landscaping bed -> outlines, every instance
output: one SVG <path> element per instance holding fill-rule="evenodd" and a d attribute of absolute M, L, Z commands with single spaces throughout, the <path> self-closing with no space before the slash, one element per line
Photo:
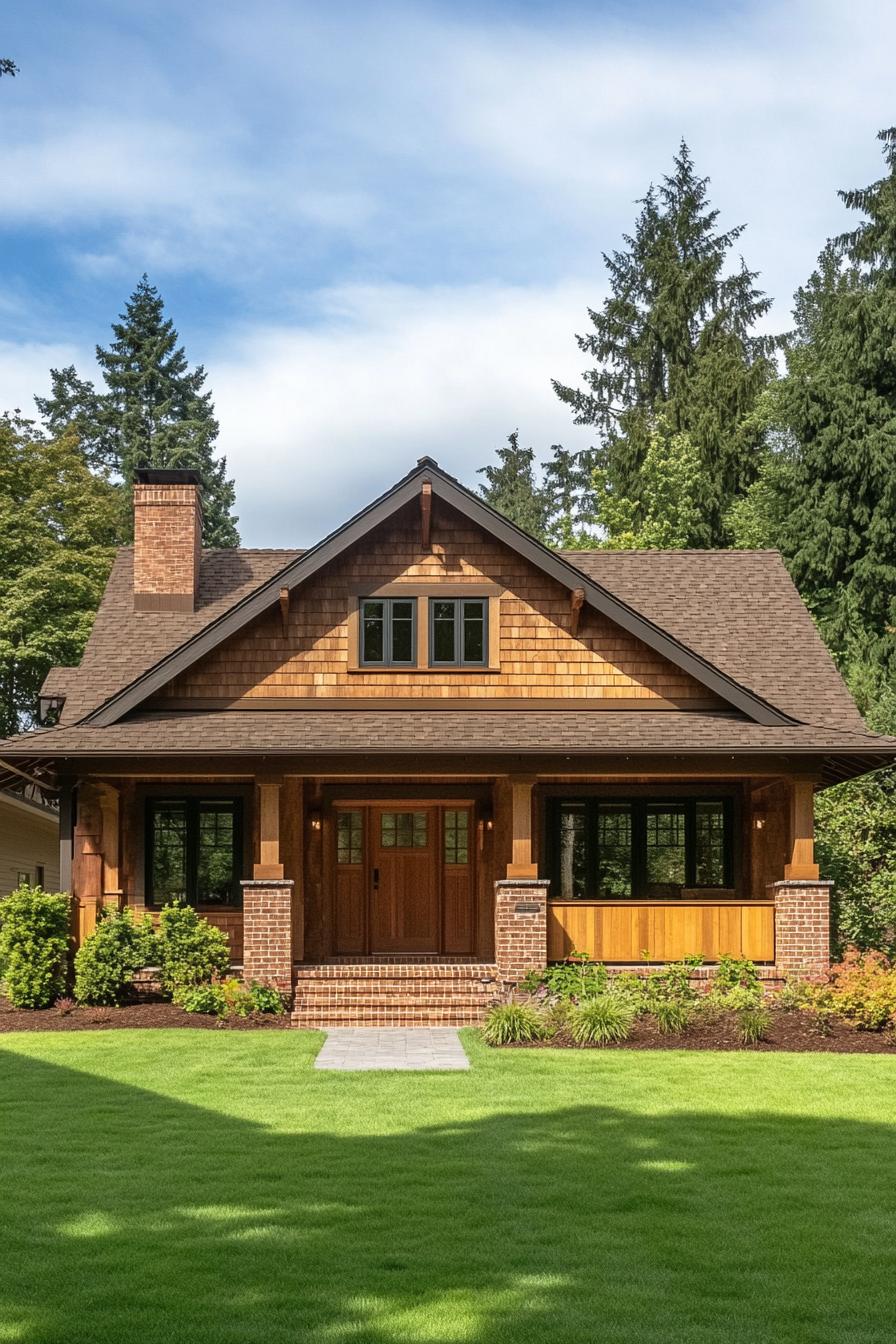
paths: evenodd
<path fill-rule="evenodd" d="M 663 1034 L 651 1018 L 638 1018 L 627 1039 L 615 1042 L 578 1044 L 567 1032 L 561 1031 L 549 1039 L 509 1043 L 496 1048 L 509 1049 L 637 1050 L 788 1052 L 816 1052 L 896 1055 L 896 1038 L 893 1034 L 861 1030 L 841 1021 L 835 1021 L 821 1031 L 809 1014 L 797 1012 L 774 1012 L 765 1039 L 751 1044 L 741 1042 L 736 1014 L 729 1014 L 712 1023 L 696 1022 L 678 1034 Z"/>
<path fill-rule="evenodd" d="M 14 1009 L 5 998 L 0 998 L 0 1033 L 27 1031 L 89 1031 L 128 1028 L 184 1028 L 245 1030 L 289 1028 L 290 1016 L 265 1013 L 256 1013 L 246 1017 L 232 1016 L 224 1019 L 212 1014 L 189 1012 L 171 1002 L 152 995 L 127 1005 L 108 1007 L 78 1005 L 64 1011 L 57 1006 L 41 1009 Z"/>

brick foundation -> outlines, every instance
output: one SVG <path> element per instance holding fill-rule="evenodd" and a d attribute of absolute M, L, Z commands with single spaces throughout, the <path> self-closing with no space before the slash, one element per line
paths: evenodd
<path fill-rule="evenodd" d="M 255 981 L 276 987 L 284 995 L 291 996 L 293 983 L 292 964 L 292 938 L 293 880 L 258 879 L 243 881 L 243 975 L 246 982 Z"/>
<path fill-rule="evenodd" d="M 766 890 L 775 903 L 775 966 L 781 975 L 812 976 L 826 973 L 830 964 L 830 898 L 832 882 L 818 880 L 789 880 L 772 883 Z"/>
<path fill-rule="evenodd" d="M 514 879 L 497 881 L 495 885 L 495 960 L 501 982 L 506 985 L 517 984 L 531 969 L 543 969 L 547 964 L 547 900 L 549 883 L 543 880 Z"/>

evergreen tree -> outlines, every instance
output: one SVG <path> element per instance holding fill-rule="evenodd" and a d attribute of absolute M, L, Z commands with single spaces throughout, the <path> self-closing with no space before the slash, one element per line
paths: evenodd
<path fill-rule="evenodd" d="M 750 413 L 760 393 L 774 375 L 774 338 L 755 334 L 755 326 L 771 303 L 756 286 L 756 275 L 744 265 L 725 275 L 727 256 L 742 233 L 743 225 L 722 233 L 717 229 L 718 211 L 709 207 L 706 178 L 697 177 L 687 146 L 682 142 L 671 174 L 646 192 L 633 236 L 625 235 L 625 248 L 604 256 L 612 290 L 599 311 L 588 310 L 594 330 L 576 341 L 596 363 L 585 375 L 585 390 L 553 382 L 557 395 L 573 409 L 576 423 L 594 425 L 600 433 L 611 487 L 630 500 L 639 498 L 638 476 L 656 425 L 662 418 L 673 434 L 687 434 L 699 454 L 708 484 L 700 531 L 710 545 L 724 544 L 724 512 L 755 476 L 760 440 L 751 428 Z M 688 544 L 701 544 L 695 535 Z"/>
<path fill-rule="evenodd" d="M 78 664 L 108 575 L 121 524 L 122 491 L 88 468 L 73 430 L 52 441 L 34 432 L 34 425 L 18 417 L 0 417 L 0 737 L 34 726 L 39 689 L 50 666 Z"/>
<path fill-rule="evenodd" d="M 486 484 L 480 486 L 480 494 L 485 501 L 531 535 L 541 540 L 545 537 L 547 518 L 547 503 L 544 492 L 536 480 L 534 466 L 535 453 L 532 448 L 525 449 L 519 446 L 519 433 L 517 429 L 509 435 L 506 446 L 497 450 L 498 464 L 485 466 L 478 471 L 486 477 Z"/>
<path fill-rule="evenodd" d="M 550 544 L 562 548 L 572 548 L 590 544 L 588 530 L 594 519 L 596 499 L 592 476 L 598 463 L 598 453 L 592 449 L 573 452 L 560 445 L 552 445 L 550 459 L 542 464 L 543 474 L 543 490 L 547 515 L 546 529 Z"/>
<path fill-rule="evenodd" d="M 238 545 L 234 505 L 234 485 L 226 476 L 226 460 L 213 454 L 218 430 L 210 391 L 204 389 L 206 374 L 202 365 L 191 370 L 171 319 L 165 316 L 163 299 L 144 275 L 128 302 L 119 322 L 113 324 L 113 340 L 108 348 L 97 347 L 96 356 L 106 388 L 98 393 L 90 383 L 79 378 L 73 367 L 51 371 L 51 396 L 35 399 L 51 436 L 69 427 L 79 432 L 87 461 L 111 466 L 130 488 L 137 467 L 189 467 L 199 472 L 203 496 L 204 542 L 213 547 Z"/>
<path fill-rule="evenodd" d="M 881 132 L 887 173 L 867 189 L 839 193 L 846 206 L 865 216 L 856 229 L 827 244 L 817 269 L 795 300 L 796 329 L 787 354 L 787 372 L 777 396 L 781 424 L 797 443 L 790 502 L 782 527 L 782 545 L 794 577 L 844 669 L 870 661 L 890 675 L 896 674 L 896 293 L 896 128 Z"/>

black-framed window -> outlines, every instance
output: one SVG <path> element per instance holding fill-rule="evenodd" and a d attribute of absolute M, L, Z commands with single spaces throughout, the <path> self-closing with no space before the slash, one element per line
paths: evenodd
<path fill-rule="evenodd" d="M 631 798 L 579 797 L 547 800 L 547 838 L 554 899 L 611 899 L 676 897 L 685 889 L 730 889 L 733 885 L 733 800 L 729 798 Z"/>
<path fill-rule="evenodd" d="M 416 598 L 377 598 L 362 600 L 360 604 L 360 663 L 367 666 L 416 666 L 416 637 L 417 603 Z"/>
<path fill-rule="evenodd" d="M 151 797 L 146 800 L 146 899 L 152 905 L 163 905 L 175 899 L 193 905 L 239 905 L 243 857 L 243 801 L 239 798 L 188 797 Z"/>
<path fill-rule="evenodd" d="M 488 656 L 488 600 L 484 598 L 431 598 L 429 605 L 429 660 L 431 666 L 485 666 Z"/>

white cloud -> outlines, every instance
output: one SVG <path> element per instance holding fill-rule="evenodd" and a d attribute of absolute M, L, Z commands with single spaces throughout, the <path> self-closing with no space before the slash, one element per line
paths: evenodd
<path fill-rule="evenodd" d="M 577 380 L 584 362 L 571 334 L 586 323 L 580 299 L 586 287 L 582 281 L 532 290 L 490 284 L 460 289 L 387 286 L 347 287 L 319 295 L 318 321 L 310 327 L 247 328 L 234 334 L 208 363 L 221 425 L 221 442 L 236 480 L 244 540 L 255 545 L 307 545 L 318 539 L 410 469 L 420 455 L 434 456 L 449 472 L 469 482 L 515 427 L 539 452 L 555 441 L 585 447 L 590 440 L 589 431 L 576 427 L 550 386 L 550 376 Z"/>
<path fill-rule="evenodd" d="M 81 361 L 81 369 L 89 374 L 91 361 L 85 358 L 85 352 L 74 344 L 31 341 L 19 343 L 0 340 L 0 413 L 17 409 L 27 418 L 37 419 L 33 395 L 49 393 L 49 370 Z"/>

